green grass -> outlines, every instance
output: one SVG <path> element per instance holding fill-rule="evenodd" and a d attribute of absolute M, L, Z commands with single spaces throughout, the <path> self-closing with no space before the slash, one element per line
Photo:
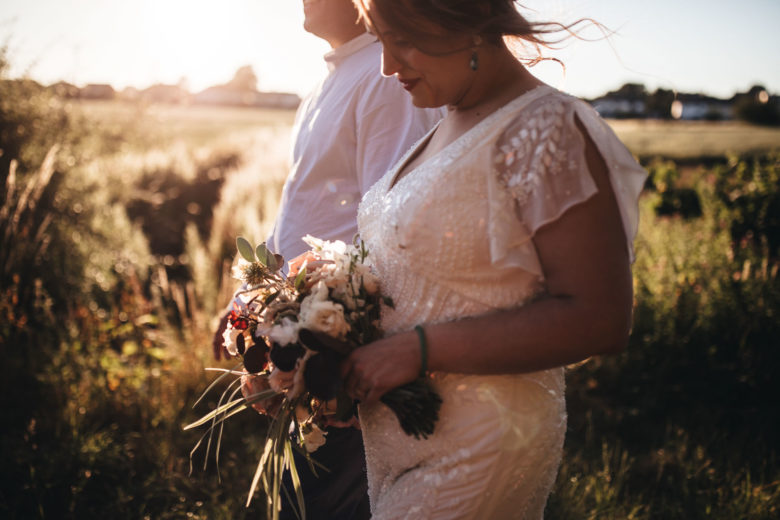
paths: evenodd
<path fill-rule="evenodd" d="M 73 110 L 82 114 L 90 121 L 98 123 L 100 126 L 118 129 L 124 132 L 131 128 L 138 134 L 129 144 L 136 143 L 146 145 L 166 146 L 178 141 L 186 142 L 190 145 L 213 147 L 260 131 L 265 132 L 279 130 L 283 133 L 288 133 L 294 119 L 295 111 L 284 109 L 227 107 L 191 105 L 167 105 L 163 104 L 147 105 L 127 102 L 109 101 L 77 101 L 72 103 Z"/>
<path fill-rule="evenodd" d="M 697 160 L 703 158 L 722 158 L 728 154 L 749 155 L 764 153 L 780 148 L 780 128 L 755 126 L 740 122 L 667 121 L 642 120 L 610 120 L 609 124 L 626 145 L 636 156 L 643 157 L 659 156 L 679 160 Z"/>
<path fill-rule="evenodd" d="M 234 287 L 228 273 L 237 234 L 262 241 L 274 216 L 286 168 L 292 112 L 191 107 L 134 106 L 117 103 L 65 104 L 6 84 L 0 94 L 0 147 L 16 154 L 3 157 L 0 238 L 8 235 L 12 248 L 0 248 L 0 404 L 3 414 L 0 516 L 7 518 L 263 518 L 262 500 L 248 510 L 243 508 L 266 424 L 256 413 L 240 414 L 226 427 L 219 482 L 212 462 L 204 472 L 200 458 L 190 477 L 188 453 L 198 434 L 181 430 L 215 402 L 189 409 L 210 378 L 202 369 L 213 364 L 210 342 L 214 317 Z M 780 306 L 777 239 L 778 177 L 778 130 L 727 123 L 665 123 L 613 121 L 617 132 L 649 167 L 652 180 L 641 202 L 642 217 L 635 267 L 635 325 L 628 350 L 619 356 L 591 361 L 568 370 L 569 429 L 561 471 L 546 513 L 554 519 L 613 518 L 775 518 L 780 507 L 780 473 L 774 376 L 780 364 L 775 348 Z M 18 157 L 14 190 L 9 190 L 9 164 Z M 45 155 L 56 144 L 51 167 L 42 167 Z M 20 197 L 27 186 L 41 185 L 31 198 Z M 687 189 L 700 204 L 695 212 Z"/>

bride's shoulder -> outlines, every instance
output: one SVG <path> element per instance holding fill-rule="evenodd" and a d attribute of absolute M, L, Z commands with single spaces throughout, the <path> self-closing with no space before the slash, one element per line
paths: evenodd
<path fill-rule="evenodd" d="M 527 96 L 521 96 L 515 100 L 514 106 L 510 103 L 505 115 L 504 122 L 507 127 L 519 124 L 536 124 L 549 122 L 555 119 L 559 119 L 579 109 L 586 102 L 551 87 L 543 86 L 531 91 Z"/>
<path fill-rule="evenodd" d="M 495 143 L 500 144 L 510 141 L 525 140 L 535 140 L 541 138 L 557 140 L 576 128 L 578 120 L 590 123 L 600 119 L 598 114 L 590 104 L 581 99 L 548 86 L 543 86 L 517 98 L 504 107 L 503 115 L 494 128 Z"/>

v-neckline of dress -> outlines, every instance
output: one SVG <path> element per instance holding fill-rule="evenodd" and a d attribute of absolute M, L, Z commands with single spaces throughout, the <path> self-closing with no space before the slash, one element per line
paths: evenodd
<path fill-rule="evenodd" d="M 427 158 L 403 176 L 399 178 L 400 174 L 409 163 L 415 158 L 417 153 L 421 151 L 422 147 L 427 146 L 441 123 L 441 120 L 435 124 L 433 128 L 412 148 L 410 149 L 392 172 L 391 178 L 387 188 L 386 193 L 390 193 L 405 179 L 409 177 L 439 156 L 449 150 L 456 147 L 468 137 L 475 133 L 480 129 L 492 122 L 502 114 L 534 93 L 553 88 L 548 85 L 543 84 L 535 87 L 521 94 L 495 110 L 444 147 L 433 155 Z"/>

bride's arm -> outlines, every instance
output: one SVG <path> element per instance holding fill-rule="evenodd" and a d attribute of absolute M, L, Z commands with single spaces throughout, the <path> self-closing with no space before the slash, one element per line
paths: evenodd
<path fill-rule="evenodd" d="M 547 290 L 544 297 L 516 309 L 424 327 L 428 343 L 428 368 L 432 371 L 480 374 L 497 374 L 530 372 L 570 364 L 595 355 L 619 352 L 625 347 L 630 329 L 632 301 L 632 282 L 628 252 L 619 212 L 603 161 L 591 140 L 587 139 L 586 156 L 588 165 L 599 191 L 588 200 L 567 210 L 559 219 L 539 229 L 533 238 L 544 272 Z M 342 366 L 348 393 L 367 402 L 375 401 L 388 390 L 416 379 L 421 365 L 419 341 L 415 330 L 385 338 L 355 351 Z"/>

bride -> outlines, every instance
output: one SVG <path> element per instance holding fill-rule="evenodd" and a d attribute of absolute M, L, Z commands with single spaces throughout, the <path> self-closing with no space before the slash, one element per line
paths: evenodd
<path fill-rule="evenodd" d="M 540 518 L 558 470 L 566 426 L 563 366 L 597 355 L 620 352 L 625 346 L 631 325 L 633 240 L 638 226 L 637 200 L 646 174 L 589 105 L 537 81 L 504 44 L 508 36 L 538 48 L 554 31 L 568 31 L 564 26 L 528 23 L 511 0 L 355 0 L 364 21 L 383 43 L 383 74 L 397 77 L 418 107 L 449 106 L 448 115 L 364 196 L 359 213 L 360 232 L 369 249 L 384 290 L 396 303 L 382 315 L 386 338 L 356 350 L 341 367 L 349 393 L 361 401 L 360 417 L 365 443 L 373 519 L 473 519 Z M 434 435 L 419 441 L 404 434 L 391 411 L 377 401 L 386 391 L 424 375 L 429 378 L 444 400 Z"/>

